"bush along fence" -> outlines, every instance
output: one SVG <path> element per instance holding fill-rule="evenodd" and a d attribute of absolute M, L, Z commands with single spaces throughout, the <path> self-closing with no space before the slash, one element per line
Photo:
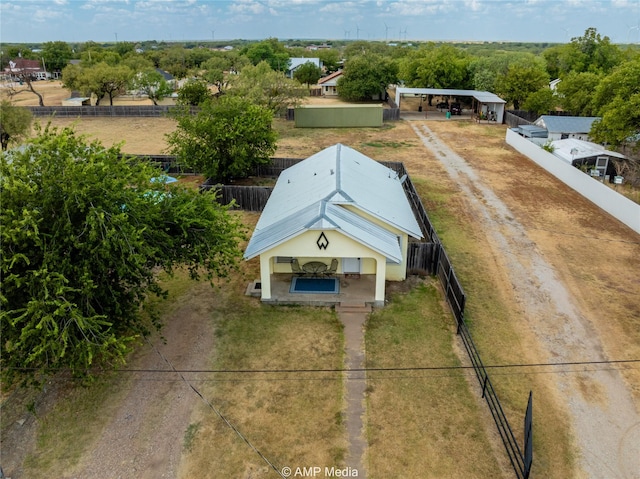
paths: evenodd
<path fill-rule="evenodd" d="M 406 194 L 426 241 L 408 243 L 407 274 L 433 274 L 438 278 L 457 324 L 457 335 L 460 336 L 482 390 L 482 396 L 486 401 L 499 433 L 517 479 L 529 479 L 533 457 L 532 444 L 532 393 L 530 392 L 528 404 L 525 414 L 523 449 L 521 449 L 511 427 L 464 319 L 466 296 L 456 275 L 452 264 L 430 220 L 419 196 L 403 164 L 399 162 L 380 162 L 394 171 L 402 182 Z M 249 211 L 262 211 L 272 191 L 272 187 L 220 185 L 209 180 L 201 185 L 201 189 L 219 189 L 219 202 L 227 204 L 235 200 L 235 207 Z M 285 169 L 303 160 L 292 158 L 273 158 L 271 164 L 256 167 L 250 176 L 276 177 Z"/>

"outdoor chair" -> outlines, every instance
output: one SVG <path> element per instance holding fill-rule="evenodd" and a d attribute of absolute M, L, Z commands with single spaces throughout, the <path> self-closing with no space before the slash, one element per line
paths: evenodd
<path fill-rule="evenodd" d="M 335 259 L 332 259 L 330 267 L 324 272 L 324 275 L 329 277 L 335 275 L 337 271 L 338 264 L 338 260 L 334 258 Z"/>
<path fill-rule="evenodd" d="M 297 258 L 293 258 L 291 262 L 291 265 L 292 273 L 300 276 L 305 274 L 305 273 L 301 268 Z"/>

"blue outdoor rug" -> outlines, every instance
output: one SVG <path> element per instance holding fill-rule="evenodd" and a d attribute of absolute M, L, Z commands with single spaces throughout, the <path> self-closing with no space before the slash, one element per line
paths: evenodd
<path fill-rule="evenodd" d="M 293 277 L 291 282 L 290 293 L 334 294 L 339 292 L 339 282 L 337 278 L 315 278 Z"/>

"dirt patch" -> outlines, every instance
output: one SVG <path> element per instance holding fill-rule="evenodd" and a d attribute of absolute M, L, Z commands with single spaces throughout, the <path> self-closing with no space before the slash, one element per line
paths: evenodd
<path fill-rule="evenodd" d="M 88 442 L 77 446 L 82 449 L 80 462 L 76 464 L 69 459 L 57 459 L 65 464 L 56 471 L 56 476 L 66 478 L 101 479 L 107 477 L 131 477 L 142 478 L 177 477 L 180 462 L 192 412 L 201 400 L 182 378 L 200 387 L 198 373 L 181 375 L 171 371 L 172 366 L 178 369 L 202 370 L 209 367 L 214 338 L 211 312 L 215 298 L 209 283 L 198 283 L 178 300 L 173 310 L 166 315 L 162 336 L 155 334 L 138 349 L 126 368 L 137 372 L 128 373 L 122 372 L 124 384 L 115 380 L 114 385 L 122 385 L 122 391 L 111 391 L 108 398 L 98 406 L 107 419 L 101 428 Z M 3 430 L 2 465 L 7 476 L 15 479 L 40 477 L 48 458 L 33 456 L 38 422 L 44 419 L 58 401 L 77 396 L 71 384 L 57 378 L 36 398 L 37 418 L 22 412 L 24 423 L 10 422 L 13 433 Z M 25 405 L 16 397 L 11 397 L 11 403 Z M 3 410 L 3 423 L 8 419 Z M 31 454 L 26 466 L 24 460 Z"/>
<path fill-rule="evenodd" d="M 213 328 L 210 314 L 214 300 L 211 287 L 206 283 L 196 286 L 182 298 L 176 308 L 167 318 L 163 336 L 171 339 L 164 343 L 160 336 L 153 337 L 137 351 L 128 368 L 138 370 L 127 394 L 96 441 L 91 447 L 81 464 L 74 472 L 70 471 L 62 477 L 81 477 L 85 479 L 103 479 L 107 470 L 110 477 L 130 477 L 145 478 L 176 477 L 185 441 L 175 440 L 184 437 L 187 432 L 192 411 L 201 401 L 191 388 L 190 383 L 199 386 L 198 373 L 183 375 L 172 372 L 171 368 L 201 370 L 208 368 L 213 346 Z M 163 373 L 149 372 L 157 370 L 168 371 Z M 184 375 L 189 383 L 182 380 Z"/>

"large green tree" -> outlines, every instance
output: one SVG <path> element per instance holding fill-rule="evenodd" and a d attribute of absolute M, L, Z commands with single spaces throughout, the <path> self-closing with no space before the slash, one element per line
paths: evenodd
<path fill-rule="evenodd" d="M 207 101 L 201 105 L 197 113 L 193 114 L 186 107 L 173 113 L 178 123 L 175 131 L 167 135 L 171 153 L 177 156 L 180 163 L 195 168 L 210 178 L 220 181 L 225 181 L 232 178 L 245 177 L 254 165 L 267 164 L 275 151 L 277 135 L 272 128 L 273 113 L 266 108 L 241 97 L 225 95 L 219 98 Z"/>
<path fill-rule="evenodd" d="M 178 91 L 177 104 L 183 106 L 197 106 L 212 98 L 212 94 L 207 85 L 204 81 L 195 80 L 185 83 Z"/>
<path fill-rule="evenodd" d="M 249 60 L 245 56 L 240 56 L 237 52 L 232 51 L 228 52 L 214 52 L 215 54 L 205 62 L 201 64 L 201 71 L 200 75 L 210 84 L 215 86 L 219 92 L 225 91 L 228 85 L 230 75 L 234 75 L 244 67 L 250 64 Z"/>
<path fill-rule="evenodd" d="M 134 71 L 125 65 L 118 65 L 112 66 L 105 62 L 100 62 L 89 66 L 81 65 L 70 65 L 65 68 L 62 73 L 63 83 L 64 87 L 71 90 L 78 90 L 84 95 L 88 96 L 94 94 L 97 99 L 96 104 L 98 106 L 103 97 L 108 96 L 111 105 L 113 105 L 113 98 L 123 93 L 133 77 Z"/>
<path fill-rule="evenodd" d="M 311 84 L 315 84 L 320 78 L 322 74 L 322 70 L 312 62 L 307 62 L 300 66 L 296 69 L 293 75 L 294 79 L 303 84 L 305 84 L 309 87 Z"/>
<path fill-rule="evenodd" d="M 513 105 L 516 110 L 520 109 L 520 105 L 532 94 L 549 85 L 549 77 L 542 59 L 531 54 L 526 54 L 516 62 L 510 64 L 507 70 L 506 74 L 497 79 L 495 86 L 497 94 Z"/>
<path fill-rule="evenodd" d="M 640 133 L 640 55 L 636 55 L 631 61 L 623 63 L 599 83 L 594 96 L 594 111 L 603 118 L 593 125 L 591 134 L 595 141 L 607 143 L 618 146 L 634 141 L 638 146 L 637 137 Z"/>
<path fill-rule="evenodd" d="M 68 43 L 61 41 L 55 41 L 43 43 L 41 55 L 48 71 L 60 71 L 68 64 L 69 60 L 73 58 L 73 53 L 72 49 Z"/>
<path fill-rule="evenodd" d="M 290 57 L 284 45 L 275 38 L 269 38 L 264 41 L 253 43 L 243 49 L 241 53 L 247 57 L 255 66 L 264 61 L 268 63 L 273 70 L 283 72 L 287 72 L 290 62 Z"/>
<path fill-rule="evenodd" d="M 98 366 L 121 363 L 136 338 L 161 325 L 157 320 L 145 319 L 142 306 L 149 294 L 163 294 L 157 273 L 163 270 L 170 273 L 178 266 L 186 266 L 194 279 L 203 276 L 211 279 L 227 275 L 239 258 L 238 242 L 243 235 L 235 218 L 214 200 L 214 194 L 203 194 L 190 189 L 151 181 L 159 172 L 147 162 L 124 157 L 117 147 L 106 148 L 98 142 L 89 143 L 69 129 L 60 131 L 46 128 L 23 149 L 3 152 L 0 158 L 0 188 L 2 192 L 0 265 L 2 277 L 0 320 L 2 330 L 0 362 L 3 374 L 9 378 L 23 367 L 37 374 L 60 368 L 69 368 L 75 373 L 83 374 Z"/>
<path fill-rule="evenodd" d="M 17 141 L 21 140 L 27 136 L 31 130 L 32 116 L 31 111 L 25 108 L 15 106 L 7 100 L 2 100 L 0 107 L 0 141 L 2 150 L 7 150 L 10 141 Z"/>
<path fill-rule="evenodd" d="M 297 105 L 307 93 L 297 81 L 289 79 L 281 72 L 275 71 L 264 61 L 255 66 L 251 65 L 244 67 L 238 75 L 230 76 L 230 88 L 226 91 L 227 95 L 242 97 L 255 104 L 263 106 L 269 110 L 275 115 L 281 115 L 290 107 Z"/>
<path fill-rule="evenodd" d="M 152 101 L 154 105 L 157 105 L 160 100 L 171 95 L 174 89 L 168 84 L 163 75 L 154 69 L 150 69 L 139 73 L 133 77 L 132 86 L 145 95 Z"/>
<path fill-rule="evenodd" d="M 594 27 L 586 29 L 583 36 L 572 38 L 570 43 L 562 45 L 556 45 L 544 51 L 543 55 L 546 61 L 548 71 L 552 78 L 562 78 L 570 72 L 577 72 L 608 73 L 625 59 L 623 53 L 617 45 L 611 43 L 609 37 L 600 35 Z"/>
<path fill-rule="evenodd" d="M 557 86 L 557 91 L 561 106 L 565 111 L 578 116 L 595 116 L 595 105 L 593 100 L 594 94 L 600 82 L 603 78 L 602 74 L 590 72 L 570 72 L 564 76 Z"/>
<path fill-rule="evenodd" d="M 343 75 L 338 79 L 337 88 L 340 98 L 350 101 L 357 101 L 370 100 L 379 95 L 384 99 L 386 88 L 391 84 L 397 82 L 398 72 L 397 64 L 391 59 L 375 54 L 366 54 L 359 56 L 353 57 L 346 62 Z"/>
<path fill-rule="evenodd" d="M 470 64 L 471 60 L 468 54 L 461 49 L 448 45 L 440 45 L 430 44 L 406 56 L 400 61 L 399 74 L 400 79 L 404 81 L 407 86 L 412 87 L 444 88 L 455 89 L 466 89 L 470 87 L 471 83 Z"/>

